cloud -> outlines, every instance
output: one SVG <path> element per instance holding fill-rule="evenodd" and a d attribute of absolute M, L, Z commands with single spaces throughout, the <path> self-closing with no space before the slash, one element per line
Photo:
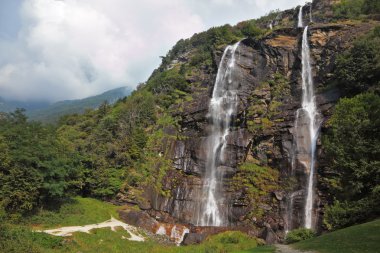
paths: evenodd
<path fill-rule="evenodd" d="M 105 1 L 99 0 L 67 0 L 63 1 L 49 0 L 30 0 L 24 2 L 22 6 L 22 28 L 16 41 L 0 41 L 0 52 L 7 52 L 0 58 L 0 92 L 2 96 L 20 99 L 40 99 L 57 100 L 71 98 L 77 98 L 95 94 L 108 89 L 128 84 L 133 87 L 140 81 L 144 81 L 152 70 L 152 66 L 157 66 L 160 60 L 158 56 L 165 53 L 178 39 L 189 36 L 205 28 L 199 16 L 191 13 L 181 1 L 155 0 L 126 1 L 120 0 Z"/>
<path fill-rule="evenodd" d="M 290 8 L 305 1 L 298 0 L 162 0 L 24 0 L 18 13 L 13 14 L 22 18 L 17 32 L 12 31 L 12 36 L 7 36 L 5 27 L 11 27 L 14 20 L 0 27 L 0 96 L 8 98 L 24 100 L 46 100 L 55 101 L 65 99 L 80 98 L 100 93 L 106 90 L 125 85 L 135 87 L 140 81 L 145 81 L 153 70 L 160 62 L 159 56 L 164 55 L 179 39 L 188 37 L 207 28 L 228 23 L 234 24 L 240 21 L 261 16 L 275 8 Z M 0 5 L 10 0 L 3 0 Z"/>

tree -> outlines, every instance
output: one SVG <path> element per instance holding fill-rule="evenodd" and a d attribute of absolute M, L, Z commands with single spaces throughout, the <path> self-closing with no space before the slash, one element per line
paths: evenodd
<path fill-rule="evenodd" d="M 354 224 L 379 215 L 380 211 L 380 134 L 380 121 L 379 117 L 380 113 L 380 96 L 373 93 L 364 93 L 351 98 L 344 98 L 340 100 L 331 119 L 329 120 L 330 130 L 324 138 L 324 142 L 330 166 L 329 176 L 325 179 L 327 182 L 328 192 L 335 197 L 334 203 L 326 208 L 325 221 L 326 226 L 330 229 L 334 229 Z"/>

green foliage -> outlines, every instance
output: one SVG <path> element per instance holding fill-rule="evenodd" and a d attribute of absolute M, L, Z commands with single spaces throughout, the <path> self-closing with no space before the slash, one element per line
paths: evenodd
<path fill-rule="evenodd" d="M 333 6 L 334 16 L 339 19 L 345 18 L 346 19 L 353 19 L 359 17 L 362 13 L 363 15 L 363 6 L 365 2 L 365 0 L 342 0 L 337 4 Z"/>
<path fill-rule="evenodd" d="M 156 124 L 155 129 L 153 129 L 149 135 L 145 151 L 145 159 L 139 166 L 145 171 L 147 180 L 146 183 L 153 183 L 154 189 L 162 195 L 168 195 L 170 192 L 163 190 L 162 184 L 167 172 L 171 169 L 172 162 L 173 161 L 167 158 L 169 149 L 171 145 L 169 144 L 178 138 L 176 128 L 178 127 L 176 119 L 167 114 L 162 114 Z"/>
<path fill-rule="evenodd" d="M 348 94 L 346 95 L 354 95 L 372 88 L 378 90 L 380 77 L 380 27 L 377 27 L 367 35 L 355 41 L 354 46 L 350 49 L 338 57 L 336 61 L 336 66 L 335 75 L 338 82 L 338 86 Z"/>
<path fill-rule="evenodd" d="M 371 201 L 379 201 L 379 198 L 372 198 L 368 199 L 367 198 L 352 202 L 344 201 L 346 202 L 341 202 L 337 200 L 331 205 L 326 207 L 325 211 L 324 220 L 323 219 L 324 224 L 328 230 L 334 230 L 342 228 L 347 227 L 353 224 L 357 224 L 370 218 L 374 216 L 373 213 L 376 212 L 376 205 Z M 377 213 L 379 213 L 380 209 L 377 205 Z"/>
<path fill-rule="evenodd" d="M 325 225 L 330 229 L 336 229 L 370 219 L 379 215 L 380 211 L 379 199 L 380 181 L 380 135 L 378 130 L 380 127 L 380 122 L 378 116 L 380 113 L 380 97 L 372 93 L 364 93 L 351 98 L 347 98 L 341 99 L 337 105 L 334 113 L 329 122 L 330 130 L 325 136 L 323 140 L 331 167 L 331 171 L 325 182 L 328 188 L 329 193 L 337 198 L 334 204 L 326 209 Z"/>
<path fill-rule="evenodd" d="M 316 233 L 312 230 L 304 228 L 300 228 L 291 231 L 286 234 L 285 242 L 289 244 L 305 240 L 312 238 L 316 236 Z"/>
<path fill-rule="evenodd" d="M 146 90 L 141 90 L 134 93 L 126 99 L 118 102 L 115 106 L 111 107 L 105 105 L 96 111 L 90 111 L 85 114 L 80 116 L 76 115 L 68 116 L 61 120 L 58 132 L 58 136 L 61 142 L 66 144 L 67 148 L 75 153 L 79 162 L 78 166 L 81 173 L 79 178 L 77 178 L 77 191 L 86 196 L 92 196 L 100 198 L 111 198 L 118 192 L 127 188 L 132 185 L 136 186 L 145 177 L 141 176 L 144 172 L 135 169 L 137 164 L 144 158 L 143 151 L 146 145 L 148 138 L 145 129 L 156 121 L 155 103 L 155 99 L 152 93 Z"/>
<path fill-rule="evenodd" d="M 325 146 L 331 161 L 332 168 L 336 174 L 335 179 L 339 182 L 335 190 L 342 196 L 352 199 L 359 199 L 372 193 L 375 188 L 380 182 L 380 163 L 379 159 L 380 155 L 380 135 L 378 130 L 380 127 L 380 122 L 378 116 L 380 113 L 380 97 L 372 93 L 367 93 L 358 95 L 353 98 L 347 98 L 341 99 L 337 105 L 334 113 L 329 122 L 331 129 L 324 140 Z"/>
<path fill-rule="evenodd" d="M 306 251 L 310 251 L 324 253 L 340 253 L 344 252 L 357 253 L 368 253 L 377 252 L 380 247 L 380 242 L 379 238 L 380 230 L 380 220 L 375 220 L 367 223 L 350 227 L 329 233 L 324 234 L 320 236 L 291 245 L 298 249 Z"/>
<path fill-rule="evenodd" d="M 70 192 L 71 186 L 73 183 L 72 179 L 77 174 L 76 167 L 76 162 L 71 156 L 72 154 L 65 149 L 64 145 L 57 140 L 55 129 L 49 126 L 42 126 L 41 124 L 33 122 L 31 123 L 27 122 L 22 110 L 18 110 L 9 114 L 1 120 L 0 129 L 0 150 L 2 154 L 0 158 L 2 162 L 0 166 L 0 198 L 3 206 L 8 213 L 25 213 L 31 211 L 39 205 L 42 205 L 53 200 L 58 200 L 67 196 Z"/>
<path fill-rule="evenodd" d="M 333 6 L 334 17 L 338 19 L 354 19 L 359 18 L 364 15 L 367 14 L 379 14 L 380 12 L 380 2 L 377 0 L 342 0 L 338 3 Z"/>
<path fill-rule="evenodd" d="M 328 122 L 330 129 L 323 139 L 331 168 L 328 176 L 324 178 L 321 182 L 327 186 L 329 194 L 336 197 L 333 203 L 326 208 L 324 223 L 328 230 L 333 230 L 362 222 L 378 216 L 380 212 L 379 198 L 380 172 L 380 136 L 377 130 L 380 126 L 378 118 L 380 111 L 380 97 L 374 93 L 363 93 L 350 98 L 341 99 L 337 105 L 334 114 Z M 357 40 L 352 48 L 337 58 L 335 72 L 339 87 L 349 96 L 370 90 L 378 93 L 380 66 L 380 28 L 377 27 L 367 35 Z"/>
<path fill-rule="evenodd" d="M 246 37 L 255 38 L 260 36 L 264 34 L 264 30 L 260 29 L 257 25 L 256 21 L 255 20 L 252 20 L 248 21 L 242 22 L 237 25 L 237 28 L 240 29 L 242 34 Z"/>
<path fill-rule="evenodd" d="M 157 95 L 156 99 L 157 103 L 167 108 L 172 104 L 173 104 L 175 100 L 184 95 L 189 91 L 189 87 L 187 82 L 184 76 L 179 73 L 177 68 L 172 68 L 172 69 L 160 72 L 158 72 L 149 79 L 147 83 L 147 88 L 153 93 Z"/>

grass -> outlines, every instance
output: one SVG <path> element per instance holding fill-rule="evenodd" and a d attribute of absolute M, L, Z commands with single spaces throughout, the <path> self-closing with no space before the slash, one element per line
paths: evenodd
<path fill-rule="evenodd" d="M 261 246 L 248 250 L 238 251 L 232 253 L 275 253 L 275 247 L 270 245 L 266 246 Z"/>
<path fill-rule="evenodd" d="M 103 222 L 113 216 L 117 218 L 117 206 L 93 199 L 78 197 L 53 210 L 41 210 L 34 216 L 28 218 L 26 223 L 29 226 L 24 226 L 12 224 L 4 224 L 0 229 L 0 252 L 35 253 L 95 253 L 99 252 L 120 253 L 134 253 L 138 252 L 161 253 L 272 253 L 273 251 L 266 247 L 257 247 L 258 243 L 256 239 L 249 236 L 241 232 L 233 231 L 229 231 L 209 237 L 203 244 L 177 247 L 173 245 L 164 245 L 152 239 L 142 242 L 130 241 L 126 239 L 130 236 L 126 231 L 119 229 L 112 231 L 108 228 L 97 229 L 91 230 L 90 234 L 77 232 L 70 237 L 57 237 L 42 233 L 33 232 L 31 228 L 56 228 L 62 226 L 83 225 Z"/>
<path fill-rule="evenodd" d="M 27 218 L 26 222 L 34 227 L 47 228 L 53 228 L 61 226 L 71 226 L 86 225 L 90 224 L 99 223 L 108 220 L 112 217 L 118 218 L 117 209 L 121 208 L 112 204 L 100 201 L 95 199 L 77 197 L 62 205 L 56 210 L 41 210 L 35 215 Z"/>
<path fill-rule="evenodd" d="M 60 241 L 56 242 L 56 237 L 47 235 L 42 233 L 34 233 L 33 238 L 24 238 L 25 240 L 34 242 L 33 247 L 37 253 L 95 253 L 99 252 L 122 253 L 134 253 L 138 252 L 161 253 L 271 253 L 275 251 L 266 250 L 266 247 L 257 247 L 257 242 L 255 238 L 252 238 L 242 232 L 230 231 L 212 236 L 203 243 L 198 245 L 182 246 L 178 247 L 173 245 L 163 245 L 151 240 L 144 242 L 136 242 L 127 240 L 122 238 L 128 236 L 127 232 L 122 230 L 112 231 L 108 228 L 91 230 L 91 234 L 81 233 L 76 233 L 68 239 L 63 239 L 59 238 Z M 14 251 L 17 252 L 28 252 L 26 251 Z"/>
<path fill-rule="evenodd" d="M 370 253 L 379 252 L 380 246 L 380 219 L 374 221 L 354 226 L 339 230 L 310 239 L 300 242 L 291 245 L 297 249 L 306 250 L 312 250 L 317 251 L 320 253 Z"/>

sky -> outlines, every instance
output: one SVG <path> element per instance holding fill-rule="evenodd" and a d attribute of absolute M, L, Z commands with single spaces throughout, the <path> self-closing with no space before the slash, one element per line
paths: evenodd
<path fill-rule="evenodd" d="M 276 9 L 284 10 L 303 4 L 306 0 L 0 0 L 0 97 L 8 99 L 26 101 L 46 101 L 53 102 L 61 100 L 82 98 L 98 94 L 111 89 L 123 86 L 136 87 L 140 82 L 144 82 L 160 63 L 160 56 L 166 55 L 167 51 L 181 38 L 189 38 L 195 33 L 206 30 L 211 27 L 227 24 L 233 25 L 241 21 L 260 17 Z"/>

